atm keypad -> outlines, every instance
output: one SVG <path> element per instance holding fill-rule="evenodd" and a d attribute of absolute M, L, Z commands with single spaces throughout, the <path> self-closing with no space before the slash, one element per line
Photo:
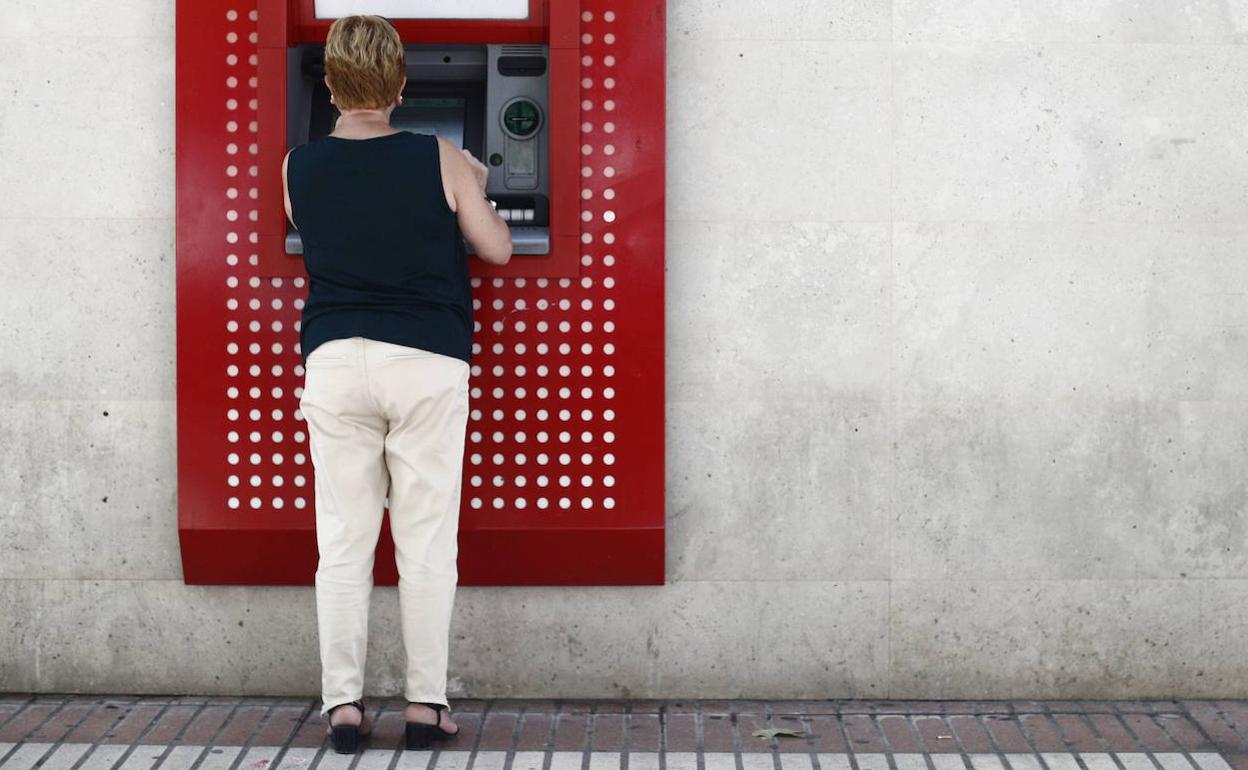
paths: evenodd
<path fill-rule="evenodd" d="M 513 222 L 533 222 L 535 219 L 535 210 L 531 208 L 521 209 L 498 208 L 498 213 L 504 221 Z"/>

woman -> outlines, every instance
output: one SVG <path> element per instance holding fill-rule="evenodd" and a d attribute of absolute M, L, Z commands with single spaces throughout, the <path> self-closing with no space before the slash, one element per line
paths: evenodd
<path fill-rule="evenodd" d="M 433 136 L 397 131 L 388 124 L 406 83 L 404 49 L 395 27 L 379 16 L 348 16 L 332 23 L 325 48 L 325 81 L 341 114 L 332 133 L 289 151 L 282 168 L 286 213 L 301 235 L 310 288 L 302 313 L 300 340 L 306 373 L 300 408 L 307 425 L 315 477 L 316 527 L 319 558 L 315 581 L 322 677 L 322 713 L 337 752 L 354 753 L 358 739 L 372 733 L 362 697 L 374 555 L 387 495 L 398 570 L 403 639 L 407 660 L 405 680 L 407 748 L 422 748 L 459 730 L 449 715 L 446 688 L 450 620 L 457 579 L 457 536 L 473 319 L 464 237 L 487 263 L 505 264 L 511 257 L 510 231 L 484 194 L 487 169 L 469 153 Z"/>

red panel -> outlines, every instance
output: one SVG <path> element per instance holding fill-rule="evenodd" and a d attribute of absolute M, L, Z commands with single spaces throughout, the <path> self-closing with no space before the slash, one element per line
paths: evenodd
<path fill-rule="evenodd" d="M 664 10 L 663 0 L 647 0 L 612 12 L 604 0 L 583 0 L 579 7 L 552 2 L 541 38 L 552 42 L 552 75 L 558 71 L 555 104 L 575 103 L 578 118 L 552 125 L 555 248 L 580 274 L 494 277 L 474 267 L 475 330 L 471 404 L 460 540 L 460 575 L 462 584 L 607 584 L 664 582 L 664 468 L 663 424 Z M 278 254 L 284 226 L 279 166 L 285 148 L 267 134 L 284 137 L 284 96 L 272 105 L 281 31 L 307 32 L 290 18 L 269 20 L 267 13 L 286 13 L 284 1 L 179 0 L 177 12 L 177 282 L 179 523 L 185 578 L 190 583 L 312 584 L 315 564 L 313 477 L 298 400 L 302 382 L 297 327 L 306 287 L 304 278 L 262 276 L 260 254 Z M 377 583 L 395 584 L 392 545 L 384 534 L 378 557 Z M 512 265 L 539 264 L 516 257 Z"/>
<path fill-rule="evenodd" d="M 459 583 L 465 585 L 554 585 L 663 583 L 664 533 L 662 528 L 575 527 L 543 529 L 528 522 L 523 526 L 512 528 L 491 527 L 463 531 L 459 538 Z M 189 584 L 266 584 L 307 585 L 317 566 L 315 530 L 308 529 L 201 529 L 191 538 L 184 538 L 185 581 Z M 398 577 L 388 519 L 382 529 L 376 553 L 375 585 L 396 585 Z M 498 558 L 499 554 L 513 551 L 524 555 L 523 569 L 515 559 Z M 655 580 L 637 580 L 636 575 L 659 575 Z"/>

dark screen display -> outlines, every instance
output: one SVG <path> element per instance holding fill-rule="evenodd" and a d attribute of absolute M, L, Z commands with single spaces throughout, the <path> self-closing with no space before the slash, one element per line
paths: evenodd
<path fill-rule="evenodd" d="M 466 111 L 466 99 L 462 97 L 405 97 L 402 103 L 392 111 L 390 122 L 394 128 L 414 133 L 433 134 L 442 137 L 462 149 L 464 145 L 464 134 Z"/>

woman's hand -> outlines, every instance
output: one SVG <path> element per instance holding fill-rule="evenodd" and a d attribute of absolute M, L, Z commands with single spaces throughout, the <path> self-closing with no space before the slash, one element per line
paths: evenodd
<path fill-rule="evenodd" d="M 469 163 L 478 184 L 483 192 L 486 187 L 488 179 L 488 168 L 482 163 L 467 149 L 461 149 Z"/>

